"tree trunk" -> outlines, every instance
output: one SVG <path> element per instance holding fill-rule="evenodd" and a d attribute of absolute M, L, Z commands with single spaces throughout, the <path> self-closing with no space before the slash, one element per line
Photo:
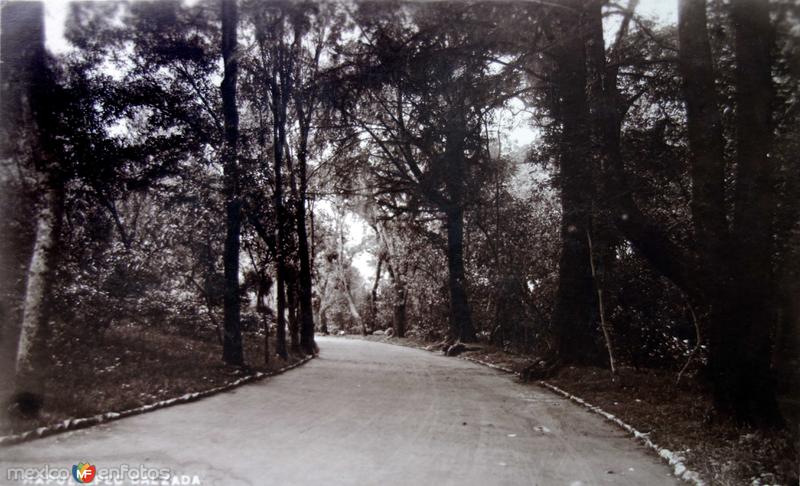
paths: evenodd
<path fill-rule="evenodd" d="M 278 146 L 280 142 L 276 140 L 274 168 L 275 179 L 274 202 L 276 217 L 275 239 L 276 243 L 276 280 L 277 297 L 276 312 L 276 352 L 283 360 L 288 358 L 286 335 L 286 302 L 287 270 L 285 260 L 284 218 L 285 219 L 283 202 L 282 179 L 282 158 Z"/>
<path fill-rule="evenodd" d="M 297 274 L 293 268 L 289 268 L 287 272 L 287 285 L 286 290 L 287 294 L 288 314 L 288 326 L 290 337 L 290 346 L 292 351 L 296 352 L 300 350 L 300 330 L 298 318 L 298 299 Z"/>
<path fill-rule="evenodd" d="M 313 354 L 318 350 L 314 338 L 313 290 L 311 258 L 309 252 L 309 245 L 306 222 L 307 177 L 306 134 L 303 138 L 301 149 L 298 154 L 299 176 L 300 174 L 299 192 L 296 204 L 296 214 L 295 218 L 298 243 L 298 251 L 300 263 L 299 276 L 299 300 L 301 320 L 300 327 L 300 345 L 306 354 Z"/>
<path fill-rule="evenodd" d="M 406 304 L 406 291 L 402 283 L 395 284 L 395 291 L 393 309 L 393 328 L 397 337 L 405 337 L 407 317 Z"/>
<path fill-rule="evenodd" d="M 359 312 L 351 291 L 351 287 L 345 271 L 344 262 L 345 255 L 344 246 L 343 218 L 339 223 L 338 251 L 337 268 L 344 295 L 352 318 L 356 325 L 361 329 L 362 335 L 367 335 L 367 331 L 366 324 Z"/>
<path fill-rule="evenodd" d="M 286 339 L 286 288 L 287 278 L 285 238 L 286 217 L 283 196 L 283 182 L 282 171 L 284 162 L 283 158 L 287 140 L 285 127 L 288 101 L 288 91 L 290 87 L 289 75 L 285 65 L 279 65 L 278 58 L 284 56 L 277 53 L 284 46 L 280 45 L 273 50 L 272 71 L 269 83 L 273 121 L 274 189 L 274 205 L 276 218 L 275 231 L 276 253 L 277 295 L 276 352 L 284 359 L 288 358 Z"/>
<path fill-rule="evenodd" d="M 644 216 L 635 204 L 625 178 L 620 145 L 620 128 L 624 111 L 617 88 L 616 68 L 606 67 L 602 38 L 602 18 L 598 7 L 592 14 L 594 46 L 590 51 L 590 65 L 594 64 L 594 84 L 603 88 L 596 91 L 594 124 L 599 130 L 599 150 L 606 169 L 603 180 L 604 194 L 617 211 L 616 225 L 657 271 L 674 282 L 694 301 L 702 303 L 708 310 L 706 330 L 709 353 L 708 374 L 714 390 L 716 408 L 721 412 L 752 422 L 772 422 L 776 410 L 769 367 L 770 346 L 769 341 L 772 303 L 763 296 L 772 288 L 766 275 L 771 267 L 771 249 L 764 236 L 772 219 L 769 198 L 770 178 L 742 172 L 747 162 L 738 161 L 736 202 L 741 210 L 757 212 L 748 219 L 756 230 L 752 248 L 730 253 L 724 207 L 724 164 L 720 123 L 715 91 L 712 60 L 708 46 L 705 1 L 682 0 L 680 6 L 680 58 L 689 122 L 693 187 L 692 214 L 699 261 L 673 243 L 667 235 Z M 769 101 L 771 94 L 769 60 L 769 24 L 766 3 L 746 1 L 737 5 L 734 12 L 739 38 L 737 46 L 737 105 L 739 158 L 752 157 L 753 166 L 770 170 L 766 155 L 769 150 Z M 741 232 L 732 241 L 747 240 L 751 225 L 736 216 L 733 230 Z M 751 192 L 738 186 L 752 184 L 756 179 L 761 188 Z M 749 192 L 754 198 L 745 203 L 739 192 Z"/>
<path fill-rule="evenodd" d="M 277 293 L 276 318 L 276 353 L 284 360 L 288 359 L 288 354 L 286 338 L 286 323 L 285 319 L 286 305 L 285 285 L 284 274 L 282 270 L 282 264 L 278 264 L 276 289 Z"/>
<path fill-rule="evenodd" d="M 463 207 L 457 206 L 448 210 L 446 214 L 447 238 L 448 280 L 450 299 L 450 333 L 452 338 L 465 342 L 475 342 L 477 338 L 471 317 L 471 313 L 467 296 L 463 251 Z"/>
<path fill-rule="evenodd" d="M 350 288 L 348 284 L 344 284 L 345 286 L 345 295 L 349 310 L 352 318 L 355 323 L 361 330 L 362 335 L 366 336 L 368 332 L 366 325 L 358 310 L 354 300 L 352 296 Z"/>
<path fill-rule="evenodd" d="M 224 75 L 221 86 L 221 92 L 223 104 L 225 136 L 224 163 L 224 187 L 226 206 L 226 237 L 224 247 L 224 277 L 225 281 L 224 300 L 224 328 L 223 359 L 227 364 L 242 365 L 244 361 L 240 323 L 239 262 L 241 219 L 241 202 L 239 197 L 238 152 L 239 122 L 236 101 L 238 62 L 236 53 L 238 16 L 236 0 L 222 0 L 222 51 L 224 66 Z"/>
<path fill-rule="evenodd" d="M 306 223 L 306 208 L 308 181 L 307 171 L 309 135 L 315 107 L 315 93 L 313 89 L 309 91 L 301 89 L 294 91 L 295 105 L 300 133 L 298 151 L 299 192 L 296 202 L 296 230 L 298 241 L 298 251 L 300 263 L 299 276 L 301 318 L 301 345 L 306 354 L 315 354 L 318 350 L 314 338 L 314 326 L 312 267 L 313 243 L 310 251 Z M 295 23 L 295 41 L 302 36 L 302 23 Z M 319 65 L 319 57 L 317 54 L 312 72 L 316 73 Z M 312 241 L 313 239 L 313 211 L 312 213 Z M 296 43 L 299 50 L 301 43 Z M 313 79 L 311 84 L 317 81 Z"/>
<path fill-rule="evenodd" d="M 602 178 L 600 186 L 604 203 L 608 209 L 616 227 L 653 268 L 695 299 L 701 295 L 693 270 L 693 260 L 688 252 L 674 242 L 661 226 L 655 223 L 642 212 L 634 198 L 626 173 L 621 148 L 621 128 L 626 109 L 617 86 L 618 67 L 607 67 L 604 42 L 602 4 L 595 2 L 586 7 L 589 37 L 587 53 L 587 64 L 589 68 L 590 114 L 594 131 L 595 149 Z M 629 21 L 623 21 L 623 26 L 627 25 Z"/>
<path fill-rule="evenodd" d="M 772 335 L 777 322 L 777 301 L 772 259 L 775 254 L 775 246 L 773 242 L 774 222 L 777 207 L 774 188 L 775 162 L 769 157 L 772 146 L 772 114 L 773 93 L 771 63 L 773 32 L 769 16 L 769 3 L 765 0 L 738 0 L 731 3 L 735 30 L 737 131 L 736 135 L 737 159 L 734 207 L 733 237 L 736 242 L 733 258 L 731 288 L 722 315 L 714 323 L 716 344 L 709 354 L 709 370 L 714 384 L 717 407 L 729 407 L 739 420 L 770 425 L 780 425 L 782 421 L 777 405 L 772 364 Z"/>
<path fill-rule="evenodd" d="M 312 280 L 308 238 L 306 230 L 305 211 L 305 191 L 301 190 L 301 194 L 298 202 L 297 229 L 299 260 L 300 258 L 299 288 L 300 292 L 299 299 L 301 319 L 300 328 L 300 345 L 306 354 L 314 354 L 316 351 L 316 345 L 314 335 L 315 330 L 313 308 L 313 284 Z"/>
<path fill-rule="evenodd" d="M 328 327 L 327 324 L 327 315 L 326 317 L 327 310 L 321 310 L 319 314 L 320 321 L 321 325 L 321 331 L 324 335 L 328 335 L 329 333 Z"/>
<path fill-rule="evenodd" d="M 269 289 L 271 285 L 266 276 L 265 271 L 262 269 L 258 271 L 258 284 L 256 300 L 256 309 L 263 321 L 264 331 L 264 364 L 268 364 L 270 360 L 269 328 L 268 307 L 266 303 L 266 299 L 269 293 Z"/>
<path fill-rule="evenodd" d="M 561 122 L 560 167 L 559 179 L 561 194 L 562 219 L 561 224 L 561 254 L 559 262 L 559 281 L 551 324 L 555 337 L 558 358 L 565 364 L 596 362 L 601 354 L 596 337 L 596 329 L 593 318 L 593 288 L 587 238 L 587 232 L 591 230 L 593 189 L 590 150 L 589 112 L 586 91 L 586 58 L 584 48 L 585 42 L 580 29 L 565 33 L 569 38 L 557 56 L 556 81 L 557 111 Z"/>
<path fill-rule="evenodd" d="M 29 266 L 23 308 L 23 314 L 17 350 L 15 392 L 16 398 L 21 408 L 29 408 L 30 413 L 36 414 L 41 403 L 44 390 L 44 371 L 46 356 L 45 348 L 48 329 L 48 307 L 51 297 L 53 282 L 53 276 L 58 260 L 59 236 L 64 211 L 63 200 L 64 196 L 63 187 L 56 183 L 46 184 L 43 193 L 43 200 L 36 219 L 36 231 L 34 247 Z"/>
<path fill-rule="evenodd" d="M 405 285 L 403 279 L 403 272 L 394 266 L 392 262 L 396 254 L 396 250 L 394 245 L 389 239 L 384 228 L 376 224 L 373 226 L 385 252 L 386 269 L 392 283 L 393 295 L 393 328 L 397 337 L 405 337 L 407 325 L 407 314 L 406 307 L 407 297 Z"/>
<path fill-rule="evenodd" d="M 725 214 L 725 191 L 724 187 L 725 165 L 721 115 L 718 105 L 715 84 L 715 76 L 707 28 L 706 0 L 679 0 L 679 66 L 683 81 L 683 91 L 686 104 L 689 146 L 691 151 L 690 173 L 692 184 L 691 211 L 699 264 L 707 275 L 718 275 L 723 259 L 727 229 Z"/>
<path fill-rule="evenodd" d="M 375 278 L 370 295 L 370 327 L 373 332 L 377 326 L 378 309 L 377 304 L 378 295 L 377 297 L 377 291 L 379 287 L 383 264 L 385 259 L 382 253 L 378 258 Z"/>
<path fill-rule="evenodd" d="M 2 6 L 2 45 L 0 99 L 2 106 L 2 157 L 32 158 L 32 167 L 52 167 L 53 161 L 45 159 L 52 156 L 50 139 L 57 134 L 48 133 L 50 106 L 39 106 L 47 98 L 41 95 L 51 91 L 53 77 L 48 69 L 44 41 L 44 10 L 42 2 L 10 2 Z M 25 286 L 24 299 L 22 303 L 22 319 L 15 361 L 15 395 L 12 401 L 24 415 L 37 416 L 43 402 L 44 380 L 46 372 L 48 327 L 48 307 L 52 297 L 53 280 L 58 258 L 61 225 L 63 217 L 64 181 L 59 174 L 39 172 L 37 176 L 41 194 L 35 222 L 35 233 Z M 31 154 L 21 154 L 16 151 L 20 139 L 30 141 Z"/>

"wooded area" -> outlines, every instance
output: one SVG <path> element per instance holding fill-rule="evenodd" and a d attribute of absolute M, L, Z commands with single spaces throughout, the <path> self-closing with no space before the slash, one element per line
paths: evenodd
<path fill-rule="evenodd" d="M 91 355 L 109 329 L 126 326 L 165 329 L 218 341 L 221 359 L 233 366 L 253 365 L 242 341 L 277 339 L 265 359 L 286 359 L 289 352 L 316 353 L 315 332 L 389 333 L 451 344 L 480 341 L 539 358 L 525 374 L 533 380 L 571 365 L 665 369 L 711 386 L 715 416 L 765 427 L 782 426 L 792 413 L 778 399 L 797 406 L 800 335 L 800 5 L 790 0 L 680 0 L 678 25 L 663 25 L 636 13 L 637 0 L 622 4 L 603 1 L 390 3 L 386 2 L 162 1 L 72 3 L 66 28 L 69 51 L 56 57 L 45 50 L 42 3 L 9 1 L 2 6 L 2 252 L 2 338 L 16 350 L 15 401 L 35 414 L 55 349 L 78 349 Z M 521 123 L 534 133 L 530 144 L 514 144 L 511 136 Z M 370 255 L 367 276 L 356 265 L 357 255 Z M 356 225 L 366 232 L 354 242 Z"/>

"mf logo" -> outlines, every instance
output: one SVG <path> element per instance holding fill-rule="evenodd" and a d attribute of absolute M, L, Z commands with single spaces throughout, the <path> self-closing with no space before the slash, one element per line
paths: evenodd
<path fill-rule="evenodd" d="M 87 463 L 80 463 L 76 465 L 73 465 L 72 472 L 73 478 L 79 483 L 90 483 L 94 480 L 96 473 L 96 467 Z"/>

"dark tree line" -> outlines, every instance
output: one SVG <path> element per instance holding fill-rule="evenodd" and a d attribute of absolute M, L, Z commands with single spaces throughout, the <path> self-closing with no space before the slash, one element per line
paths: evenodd
<path fill-rule="evenodd" d="M 685 369 L 690 358 L 713 389 L 718 412 L 745 421 L 775 425 L 782 419 L 775 399 L 796 352 L 798 251 L 797 42 L 791 33 L 799 12 L 791 2 L 680 0 L 678 25 L 660 25 L 637 14 L 636 4 L 570 0 L 524 3 L 311 3 L 220 0 L 187 5 L 174 1 L 73 4 L 67 28 L 71 51 L 55 59 L 44 48 L 41 4 L 9 2 L 4 8 L 3 78 L 3 190 L 21 201 L 3 227 L 20 235 L 3 249 L 4 319 L 22 329 L 17 356 L 18 392 L 36 395 L 45 364 L 49 336 L 81 320 L 101 328 L 132 321 L 148 325 L 165 321 L 219 338 L 225 363 L 244 366 L 243 342 L 257 329 L 283 359 L 292 351 L 315 352 L 314 329 L 355 328 L 364 333 L 391 327 L 393 333 L 452 343 L 481 340 L 541 357 L 529 374 L 546 375 L 567 364 Z M 524 124 L 535 132 L 531 146 L 515 146 L 511 135 Z M 375 264 L 366 278 L 354 267 L 357 254 L 372 253 Z M 367 232 L 359 244 L 349 242 L 350 217 L 363 222 Z"/>

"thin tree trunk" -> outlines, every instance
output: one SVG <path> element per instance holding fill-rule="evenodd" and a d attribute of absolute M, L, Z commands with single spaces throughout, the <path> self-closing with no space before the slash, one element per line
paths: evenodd
<path fill-rule="evenodd" d="M 610 333 L 606 323 L 603 294 L 603 288 L 596 269 L 594 251 L 590 233 L 587 230 L 587 240 L 588 244 L 591 274 L 595 284 L 600 322 L 608 354 L 609 366 L 612 374 L 616 374 L 616 365 Z"/>
<path fill-rule="evenodd" d="M 378 312 L 377 303 L 377 292 L 379 285 L 384 261 L 385 257 L 381 254 L 378 258 L 375 277 L 370 295 L 370 326 L 372 331 L 374 331 L 377 325 L 377 316 Z"/>
<path fill-rule="evenodd" d="M 386 269 L 392 283 L 393 295 L 393 328 L 397 337 L 405 337 L 407 325 L 407 313 L 406 308 L 407 296 L 402 271 L 394 266 L 392 262 L 396 254 L 396 249 L 389 239 L 384 228 L 377 224 L 373 226 L 385 252 Z"/>
<path fill-rule="evenodd" d="M 224 187 L 226 206 L 226 236 L 224 248 L 224 277 L 225 281 L 224 300 L 224 328 L 223 359 L 227 364 L 242 365 L 244 361 L 240 323 L 239 262 L 241 219 L 241 201 L 239 197 L 238 152 L 239 123 L 236 96 L 238 68 L 237 51 L 237 28 L 238 16 L 236 0 L 222 0 L 222 51 L 224 66 L 224 75 L 221 86 L 221 90 L 223 105 L 225 133 L 224 165 Z"/>
<path fill-rule="evenodd" d="M 321 332 L 325 335 L 329 335 L 329 332 L 327 324 L 327 309 L 325 308 L 321 308 L 318 314 L 319 317 L 320 327 Z"/>
<path fill-rule="evenodd" d="M 367 330 L 365 322 L 359 312 L 352 294 L 350 284 L 347 277 L 344 265 L 344 259 L 345 255 L 344 248 L 344 242 L 343 217 L 339 222 L 337 244 L 337 251 L 338 255 L 336 261 L 337 272 L 343 289 L 346 301 L 352 318 L 355 322 L 357 326 L 361 329 L 362 335 L 367 335 Z"/>
<path fill-rule="evenodd" d="M 278 137 L 276 141 L 274 171 L 275 177 L 274 204 L 276 212 L 276 227 L 275 231 L 276 249 L 276 260 L 277 302 L 276 309 L 277 313 L 276 320 L 276 352 L 283 360 L 288 358 L 286 338 L 286 275 L 284 225 L 284 213 L 282 189 L 282 163 L 281 150 L 277 147 L 280 143 Z M 279 136 L 281 131 L 276 128 Z"/>
<path fill-rule="evenodd" d="M 277 297 L 276 314 L 276 353 L 284 360 L 288 359 L 288 354 L 286 338 L 286 323 L 285 318 L 286 306 L 285 283 L 283 273 L 280 268 L 277 272 L 276 285 Z"/>
<path fill-rule="evenodd" d="M 269 286 L 263 271 L 259 271 L 259 279 L 257 295 L 257 310 L 262 317 L 264 329 L 264 363 L 268 364 L 270 360 L 270 345 L 269 341 L 270 333 L 269 321 L 267 311 L 268 307 L 265 301 L 269 292 L 268 290 Z"/>
<path fill-rule="evenodd" d="M 287 295 L 288 317 L 288 326 L 290 337 L 290 347 L 293 352 L 299 351 L 300 347 L 300 331 L 298 317 L 298 300 L 297 277 L 295 269 L 291 268 L 287 270 L 287 285 L 286 289 Z"/>
<path fill-rule="evenodd" d="M 222 347 L 224 344 L 224 328 L 214 315 L 212 298 L 209 291 L 198 283 L 192 275 L 189 278 L 191 282 L 197 289 L 200 292 L 206 306 L 206 310 L 213 327 L 214 327 L 217 332 L 218 342 Z"/>

